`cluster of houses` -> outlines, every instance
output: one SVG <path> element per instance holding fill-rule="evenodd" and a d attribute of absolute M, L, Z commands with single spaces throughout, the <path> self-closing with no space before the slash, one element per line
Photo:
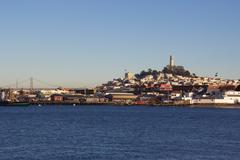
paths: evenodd
<path fill-rule="evenodd" d="M 147 75 L 139 79 L 135 77 L 131 72 L 126 73 L 124 78 L 115 79 L 107 83 L 97 87 L 97 90 L 105 95 L 109 95 L 111 101 L 118 103 L 143 104 L 163 104 L 167 103 L 174 104 L 240 104 L 240 80 L 226 80 L 216 77 L 212 78 L 208 77 L 198 77 L 196 76 L 186 77 L 170 74 L 160 72 L 156 75 Z"/>

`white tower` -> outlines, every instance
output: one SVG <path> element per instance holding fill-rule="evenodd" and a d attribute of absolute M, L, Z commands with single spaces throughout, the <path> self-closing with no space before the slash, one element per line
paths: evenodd
<path fill-rule="evenodd" d="M 175 65 L 174 62 L 173 56 L 171 55 L 170 54 L 170 58 L 169 65 L 171 71 Z"/>

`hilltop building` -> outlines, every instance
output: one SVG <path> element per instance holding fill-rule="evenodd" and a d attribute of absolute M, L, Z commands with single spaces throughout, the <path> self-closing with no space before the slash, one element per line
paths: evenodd
<path fill-rule="evenodd" d="M 134 79 L 135 77 L 133 73 L 129 72 L 125 73 L 125 79 L 130 80 Z"/>
<path fill-rule="evenodd" d="M 169 61 L 169 65 L 168 66 L 170 71 L 173 71 L 174 65 L 175 67 L 174 59 L 172 55 L 170 55 Z"/>

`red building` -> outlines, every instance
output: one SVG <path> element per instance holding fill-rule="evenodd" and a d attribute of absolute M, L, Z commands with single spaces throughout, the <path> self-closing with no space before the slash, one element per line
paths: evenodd
<path fill-rule="evenodd" d="M 63 100 L 63 95 L 59 94 L 55 94 L 51 95 L 51 101 L 56 102 L 62 102 Z"/>
<path fill-rule="evenodd" d="M 161 84 L 160 89 L 162 91 L 172 91 L 172 86 L 169 84 Z"/>

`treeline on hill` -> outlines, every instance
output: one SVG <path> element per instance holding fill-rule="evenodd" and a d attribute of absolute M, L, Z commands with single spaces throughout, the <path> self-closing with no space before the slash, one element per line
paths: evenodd
<path fill-rule="evenodd" d="M 135 74 L 135 76 L 138 80 L 139 79 L 143 78 L 149 75 L 152 75 L 154 79 L 157 79 L 158 74 L 161 73 L 168 74 L 172 74 L 176 76 L 177 74 L 177 76 L 190 77 L 197 77 L 195 73 L 192 74 L 182 66 L 174 66 L 171 71 L 169 68 L 170 67 L 164 67 L 162 71 L 160 71 L 149 69 L 146 71 L 144 70 L 139 73 L 141 74 Z"/>

